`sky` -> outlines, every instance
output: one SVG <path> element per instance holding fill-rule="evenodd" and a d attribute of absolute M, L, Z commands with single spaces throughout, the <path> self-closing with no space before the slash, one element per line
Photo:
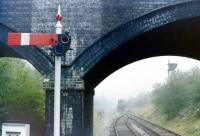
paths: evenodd
<path fill-rule="evenodd" d="M 172 63 L 176 63 L 178 64 L 176 70 L 186 71 L 191 69 L 192 67 L 196 66 L 200 67 L 200 61 L 188 58 L 182 57 L 169 56 L 165 56 L 161 57 L 155 57 L 142 60 L 132 63 L 116 71 L 109 76 L 100 83 L 95 89 L 95 99 L 104 98 L 116 103 L 119 99 L 127 99 L 131 97 L 135 97 L 142 92 L 145 92 L 152 91 L 154 85 L 157 83 L 165 82 L 168 76 L 168 60 Z"/>

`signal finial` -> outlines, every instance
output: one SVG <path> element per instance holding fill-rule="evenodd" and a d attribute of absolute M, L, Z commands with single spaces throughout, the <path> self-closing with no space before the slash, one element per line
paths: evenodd
<path fill-rule="evenodd" d="M 63 18 L 61 14 L 60 4 L 59 3 L 58 10 L 56 16 L 56 18 L 57 22 L 62 20 Z"/>

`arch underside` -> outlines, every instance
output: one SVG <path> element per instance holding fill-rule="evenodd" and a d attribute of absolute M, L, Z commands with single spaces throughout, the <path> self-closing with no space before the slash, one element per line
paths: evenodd
<path fill-rule="evenodd" d="M 199 17 L 188 20 L 186 20 L 170 24 L 170 25 L 163 26 L 155 30 L 150 31 L 138 36 L 131 40 L 125 43 L 121 46 L 110 53 L 105 57 L 98 62 L 84 77 L 88 84 L 94 87 L 100 83 L 104 79 L 109 75 L 120 68 L 130 63 L 138 61 L 147 58 L 159 56 L 182 56 L 196 59 L 200 61 L 200 17 Z"/>
<path fill-rule="evenodd" d="M 150 57 L 170 55 L 177 56 L 183 56 L 192 58 L 196 59 L 200 59 L 200 16 L 200 2 L 191 2 L 193 3 L 179 5 L 174 7 L 172 6 L 163 10 L 162 9 L 158 12 L 151 13 L 135 21 L 130 22 L 118 28 L 102 38 L 97 42 L 80 57 L 74 64 L 73 70 L 74 68 L 75 70 L 77 66 L 82 68 L 83 77 L 86 82 L 86 86 L 92 88 L 96 87 L 99 83 L 109 75 L 120 68 L 130 63 Z M 170 14 L 170 17 L 163 17 L 166 13 Z M 150 24 L 143 24 L 144 21 Z M 86 59 L 90 57 L 90 60 Z"/>
<path fill-rule="evenodd" d="M 36 47 L 12 47 L 12 48 L 7 46 L 7 36 L 8 32 L 13 32 L 15 31 L 11 29 L 0 23 L 0 57 L 10 57 L 21 58 L 26 60 L 30 62 L 41 74 L 46 75 L 50 74 L 52 72 L 53 68 L 52 62 L 50 62 L 50 61 L 46 55 L 46 54 L 43 53 L 42 50 Z"/>

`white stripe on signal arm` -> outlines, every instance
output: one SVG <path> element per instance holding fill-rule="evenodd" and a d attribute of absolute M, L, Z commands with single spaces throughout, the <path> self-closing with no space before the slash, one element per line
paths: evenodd
<path fill-rule="evenodd" d="M 29 46 L 30 42 L 30 33 L 21 33 L 21 46 Z"/>

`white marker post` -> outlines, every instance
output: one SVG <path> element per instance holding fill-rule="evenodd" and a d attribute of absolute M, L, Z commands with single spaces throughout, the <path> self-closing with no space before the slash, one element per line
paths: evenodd
<path fill-rule="evenodd" d="M 61 83 L 61 56 L 59 56 L 55 55 L 55 75 L 54 92 L 54 136 L 60 136 L 60 106 L 61 102 L 59 101 L 61 101 L 60 94 L 61 93 L 60 89 Z M 62 18 L 60 7 L 60 4 L 58 7 L 58 11 L 56 16 L 56 20 L 57 22 L 55 26 L 56 30 L 56 34 L 62 34 L 62 26 L 61 22 Z"/>

